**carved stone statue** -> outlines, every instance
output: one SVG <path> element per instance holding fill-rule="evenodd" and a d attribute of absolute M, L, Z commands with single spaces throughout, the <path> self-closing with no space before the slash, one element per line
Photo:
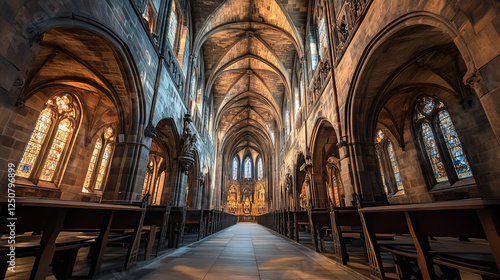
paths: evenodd
<path fill-rule="evenodd" d="M 181 151 L 181 154 L 184 154 L 193 153 L 194 149 L 197 139 L 194 133 L 192 133 L 190 128 L 188 127 L 190 126 L 186 126 L 184 130 L 182 138 L 183 140 L 183 147 Z"/>

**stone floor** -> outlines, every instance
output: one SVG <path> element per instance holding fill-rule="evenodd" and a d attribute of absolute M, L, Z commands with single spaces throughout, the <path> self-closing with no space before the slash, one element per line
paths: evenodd
<path fill-rule="evenodd" d="M 218 279 L 310 279 L 332 279 L 345 280 L 364 279 L 361 275 L 349 271 L 323 256 L 288 239 L 279 236 L 262 226 L 250 223 L 240 223 L 207 238 L 180 249 L 169 255 L 160 259 L 129 274 L 122 278 L 131 279 L 201 279 L 205 280 Z"/>

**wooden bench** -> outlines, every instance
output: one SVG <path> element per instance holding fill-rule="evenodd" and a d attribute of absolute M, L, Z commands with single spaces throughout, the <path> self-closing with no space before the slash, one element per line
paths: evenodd
<path fill-rule="evenodd" d="M 468 199 L 467 200 L 374 207 L 361 208 L 359 211 L 365 234 L 369 259 L 373 274 L 382 279 L 386 279 L 380 254 L 381 250 L 389 252 L 395 257 L 399 275 L 402 278 L 410 277 L 411 271 L 406 268 L 409 260 L 415 259 L 419 269 L 419 273 L 423 279 L 437 279 L 434 265 L 438 265 L 446 269 L 452 268 L 470 272 L 493 278 L 500 278 L 500 273 L 498 269 L 500 265 L 500 201 L 494 200 Z M 411 244 L 397 244 L 397 242 L 381 242 L 377 238 L 376 234 L 408 234 L 411 238 Z M 447 238 L 475 238 L 482 239 L 484 243 L 490 245 L 484 250 L 478 243 L 470 242 L 462 242 L 463 251 L 457 251 L 456 246 L 449 242 L 443 241 Z M 440 238 L 437 240 L 429 242 L 431 237 Z"/>
<path fill-rule="evenodd" d="M 313 243 L 317 252 L 324 252 L 325 250 L 324 237 L 325 239 L 325 231 L 328 229 L 332 229 L 330 213 L 329 209 L 313 209 L 308 211 L 311 227 L 312 225 L 311 235 Z"/>
<path fill-rule="evenodd" d="M 331 217 L 332 230 L 332 234 L 334 249 L 334 253 L 337 258 L 341 261 L 343 265 L 346 265 L 349 260 L 349 256 L 346 247 L 346 243 L 351 241 L 352 237 L 347 237 L 347 235 L 359 235 L 359 239 L 364 242 L 364 237 L 361 220 L 358 211 L 357 207 L 353 206 L 348 206 L 344 207 L 333 207 L 330 213 Z M 365 253 L 366 256 L 366 250 Z"/>
<path fill-rule="evenodd" d="M 155 240 L 157 240 L 157 244 L 155 256 L 157 257 L 160 251 L 164 249 L 167 236 L 168 228 L 168 224 L 171 208 L 170 206 L 162 205 L 151 205 L 147 207 L 147 208 L 143 224 L 143 227 L 149 227 L 149 229 L 147 237 L 147 241 L 145 249 L 145 254 L 144 258 L 147 259 L 151 256 Z"/>
<path fill-rule="evenodd" d="M 147 259 L 151 256 L 155 241 L 157 241 L 157 244 L 155 256 L 157 257 L 161 251 L 165 248 L 165 241 L 167 240 L 168 224 L 171 206 L 167 205 L 147 205 L 146 211 L 142 227 L 141 235 L 146 241 L 144 253 L 144 259 Z M 116 205 L 125 205 L 141 207 L 145 203 L 148 201 L 149 196 L 144 198 L 142 202 L 106 201 L 104 203 Z M 116 239 L 111 241 L 117 241 Z"/>
<path fill-rule="evenodd" d="M 183 206 L 184 207 L 171 207 L 170 212 L 168 223 L 168 248 L 178 248 L 183 239 L 185 223 L 186 221 L 187 207 Z"/>
<path fill-rule="evenodd" d="M 299 244 L 300 243 L 299 234 L 299 225 L 305 225 L 309 226 L 309 216 L 307 211 L 301 211 L 295 210 L 290 212 L 293 213 L 294 231 L 296 240 Z"/>
<path fill-rule="evenodd" d="M 187 210 L 186 216 L 186 220 L 185 225 L 187 229 L 191 228 L 195 229 L 198 234 L 197 239 L 198 240 L 199 240 L 204 237 L 203 236 L 204 229 L 203 227 L 204 225 L 203 220 L 204 214 L 203 210 Z"/>
<path fill-rule="evenodd" d="M 22 249 L 22 254 L 15 257 L 32 256 L 36 257 L 31 274 L 30 279 L 45 279 L 48 268 L 52 263 L 54 276 L 58 279 L 70 278 L 79 248 L 91 245 L 94 253 L 90 267 L 89 278 L 98 273 L 102 264 L 105 249 L 109 239 L 124 236 L 132 240 L 127 252 L 125 263 L 125 269 L 129 268 L 135 264 L 139 245 L 142 222 L 144 217 L 145 209 L 139 207 L 103 204 L 32 198 L 17 198 L 15 210 L 16 226 L 16 235 L 27 232 L 41 232 L 41 235 L 33 235 L 30 239 L 30 244 Z M 9 212 L 6 198 L 2 197 L 0 201 L 1 208 L 0 217 L 5 221 L 9 216 Z M 5 222 L 1 227 L 0 234 L 10 234 Z M 90 231 L 94 234 L 86 235 L 76 235 L 74 231 L 86 232 Z M 2 253 L 0 261 L 4 265 L 6 255 Z M 118 229 L 121 233 L 112 233 Z M 73 235 L 72 240 L 66 237 Z"/>
<path fill-rule="evenodd" d="M 287 224 L 286 233 L 287 233 L 286 236 L 291 239 L 294 239 L 294 216 L 292 212 L 287 210 L 286 211 L 286 226 Z"/>

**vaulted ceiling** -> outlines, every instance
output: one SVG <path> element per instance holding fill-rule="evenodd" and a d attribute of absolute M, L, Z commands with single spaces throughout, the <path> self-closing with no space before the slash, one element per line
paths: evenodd
<path fill-rule="evenodd" d="M 276 127 L 282 127 L 282 106 L 284 98 L 291 95 L 291 73 L 295 58 L 303 56 L 303 41 L 307 17 L 308 1 L 302 0 L 283 1 L 279 0 L 227 0 L 199 1 L 191 0 L 194 22 L 195 40 L 194 44 L 195 52 L 202 52 L 204 61 L 206 81 L 205 92 L 213 94 L 214 100 L 215 122 L 220 140 L 228 151 L 237 147 L 259 147 L 267 150 L 274 142 L 273 135 Z"/>

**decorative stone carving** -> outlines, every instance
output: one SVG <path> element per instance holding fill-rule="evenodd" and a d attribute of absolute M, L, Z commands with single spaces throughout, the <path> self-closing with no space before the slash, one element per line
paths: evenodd
<path fill-rule="evenodd" d="M 337 63 L 341 59 L 350 40 L 356 27 L 360 24 L 367 6 L 372 0 L 346 0 L 343 7 L 339 12 L 339 14 L 335 15 L 336 20 L 334 22 L 334 45 L 335 59 Z"/>
<path fill-rule="evenodd" d="M 180 153 L 179 160 L 181 164 L 182 171 L 187 174 L 191 165 L 194 161 L 194 154 L 195 146 L 197 139 L 195 134 L 191 130 L 190 125 L 192 121 L 191 116 L 192 115 L 186 114 L 184 120 L 184 129 L 182 137 L 183 143 L 183 147 Z"/>
<path fill-rule="evenodd" d="M 469 86 L 475 90 L 479 97 L 480 96 L 481 96 L 488 92 L 486 88 L 482 82 L 482 77 L 479 71 L 477 70 L 469 73 L 470 72 L 468 72 L 463 79 L 465 84 Z"/>

